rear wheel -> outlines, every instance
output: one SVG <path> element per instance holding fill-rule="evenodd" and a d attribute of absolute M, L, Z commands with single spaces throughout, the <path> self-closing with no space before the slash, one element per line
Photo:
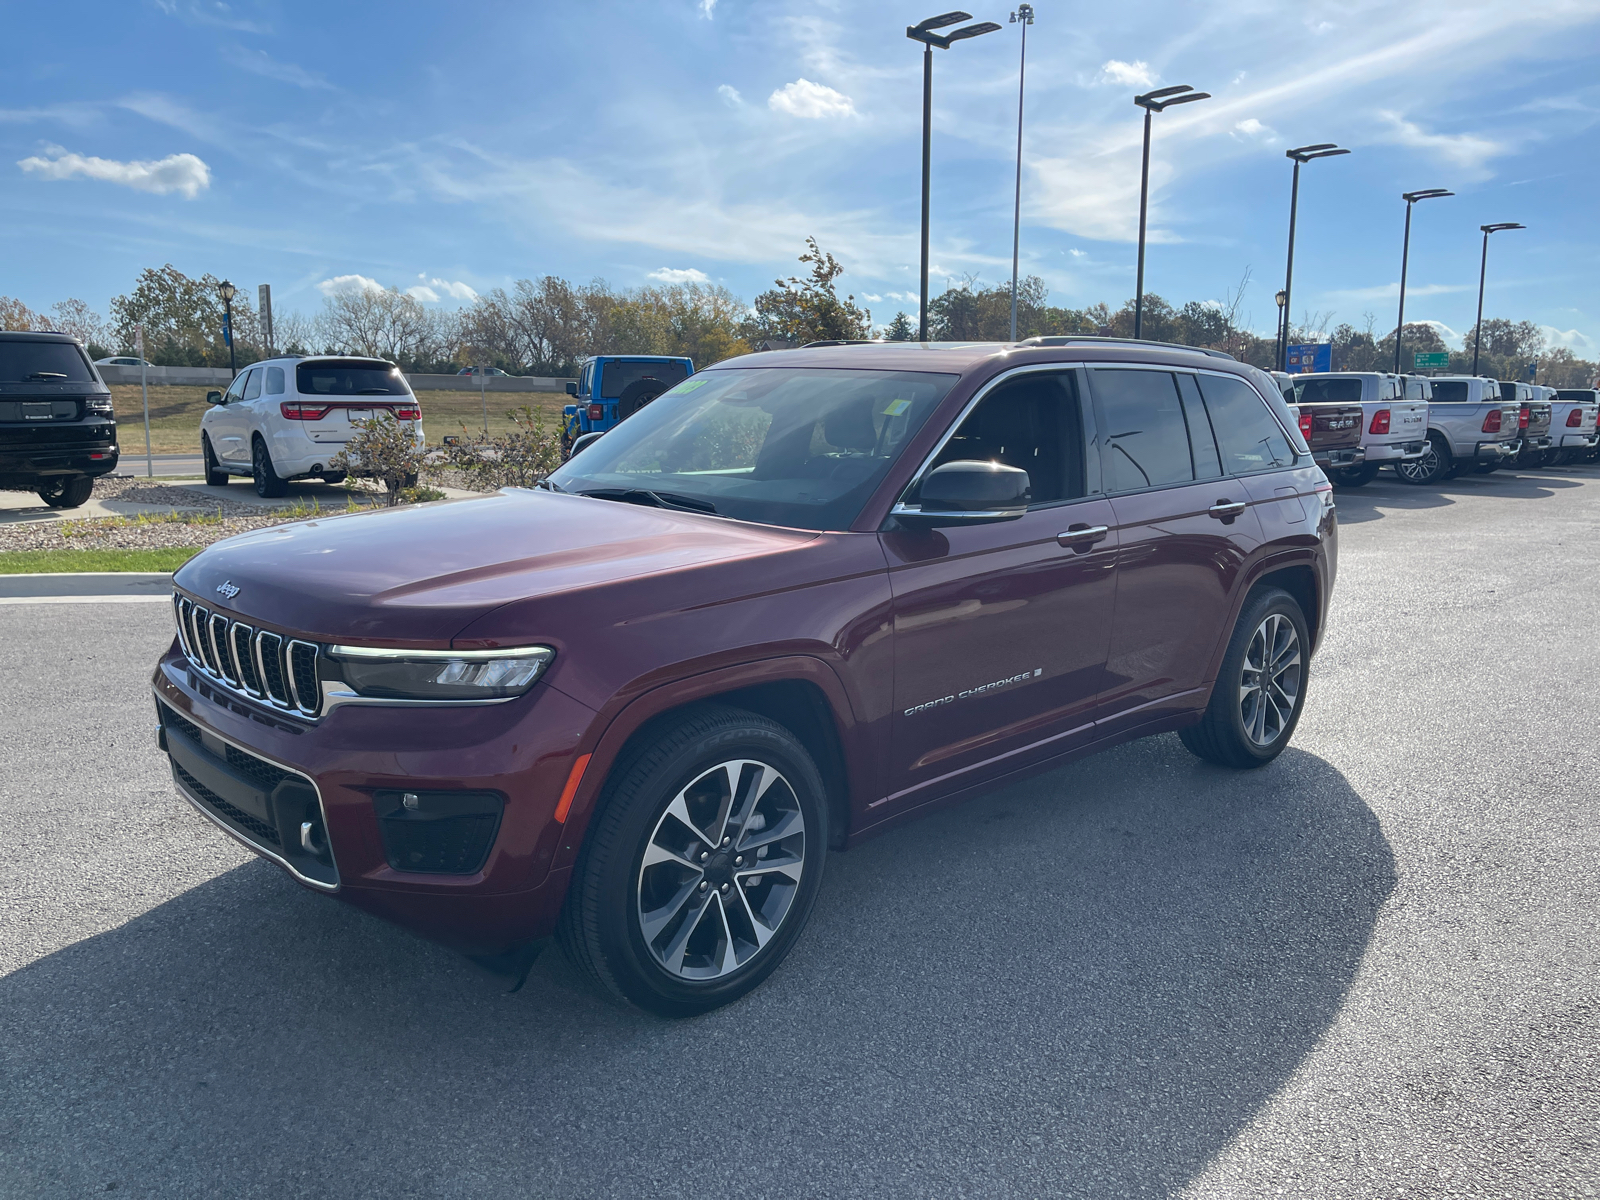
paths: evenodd
<path fill-rule="evenodd" d="M 83 476 L 74 477 L 53 477 L 38 487 L 37 493 L 44 502 L 51 507 L 64 509 L 80 507 L 91 495 L 94 481 L 93 477 Z"/>
<path fill-rule="evenodd" d="M 1447 443 L 1441 434 L 1429 432 L 1424 452 L 1420 457 L 1396 462 L 1396 471 L 1402 481 L 1416 485 L 1432 484 L 1443 481 L 1454 469 L 1454 460 Z"/>
<path fill-rule="evenodd" d="M 1329 472 L 1330 481 L 1337 487 L 1359 487 L 1371 482 L 1378 475 L 1379 463 L 1364 463 L 1356 466 L 1336 468 Z"/>
<path fill-rule="evenodd" d="M 202 433 L 202 453 L 205 479 L 207 486 L 226 486 L 230 480 L 230 474 L 222 469 L 217 460 L 208 435 Z"/>
<path fill-rule="evenodd" d="M 664 1016 L 690 1016 L 727 1004 L 755 988 L 779 965 L 801 933 L 820 885 L 827 837 L 827 809 L 821 776 L 803 746 L 787 729 L 751 712 L 717 706 L 694 710 L 662 728 L 646 745 L 619 764 L 600 809 L 592 819 L 557 934 L 570 958 L 612 996 Z"/>
<path fill-rule="evenodd" d="M 1255 768 L 1272 760 L 1288 745 L 1303 708 L 1310 641 L 1303 613 L 1294 598 L 1279 588 L 1262 588 L 1249 597 L 1232 636 L 1205 715 L 1199 724 L 1179 731 L 1184 745 L 1199 757 L 1226 767 Z"/>
<path fill-rule="evenodd" d="M 287 482 L 278 476 L 273 465 L 264 440 L 260 435 L 256 435 L 252 442 L 252 471 L 255 489 L 259 497 L 267 498 L 278 498 L 287 494 Z"/>

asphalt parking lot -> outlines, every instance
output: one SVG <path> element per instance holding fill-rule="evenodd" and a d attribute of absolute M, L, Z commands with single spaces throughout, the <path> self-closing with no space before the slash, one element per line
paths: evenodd
<path fill-rule="evenodd" d="M 767 985 L 742 1002 L 696 1021 L 668 1023 L 603 1003 L 553 951 L 519 991 L 465 960 L 300 887 L 231 843 L 177 798 L 154 742 L 147 675 L 172 626 L 162 604 L 0 606 L 0 749 L 0 1195 L 719 1197 L 1576 1197 L 1600 1195 L 1600 705 L 1600 467 L 1458 479 L 1433 490 L 1384 481 L 1339 495 L 1342 561 L 1332 620 L 1294 746 L 1266 770 L 1241 775 L 1199 763 L 1171 735 L 1147 740 L 1001 790 L 832 858 L 816 913 L 797 950 Z"/>

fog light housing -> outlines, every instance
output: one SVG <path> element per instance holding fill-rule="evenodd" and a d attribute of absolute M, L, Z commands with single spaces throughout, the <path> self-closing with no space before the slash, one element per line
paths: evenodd
<path fill-rule="evenodd" d="M 480 871 L 497 835 L 504 807 L 504 796 L 492 791 L 379 790 L 372 793 L 387 862 L 394 870 L 423 873 L 469 875 Z"/>

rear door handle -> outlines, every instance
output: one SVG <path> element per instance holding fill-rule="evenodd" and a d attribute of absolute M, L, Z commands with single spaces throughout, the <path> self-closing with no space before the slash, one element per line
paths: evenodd
<path fill-rule="evenodd" d="M 1229 523 L 1245 511 L 1248 506 L 1246 503 L 1223 500 L 1217 502 L 1207 510 L 1210 517 Z"/>
<path fill-rule="evenodd" d="M 1091 526 L 1080 523 L 1070 526 L 1068 530 L 1057 535 L 1058 544 L 1064 547 L 1071 548 L 1081 553 L 1090 549 L 1108 536 L 1109 526 Z"/>

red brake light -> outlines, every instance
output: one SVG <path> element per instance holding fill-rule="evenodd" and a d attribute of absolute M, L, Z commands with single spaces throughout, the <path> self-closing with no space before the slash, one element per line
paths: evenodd
<path fill-rule="evenodd" d="M 1387 409 L 1380 409 L 1374 415 L 1368 431 L 1372 434 L 1386 434 L 1390 432 L 1391 416 L 1391 411 Z"/>
<path fill-rule="evenodd" d="M 1520 430 L 1528 427 L 1530 419 L 1530 406 L 1525 403 L 1520 406 L 1518 426 Z"/>
<path fill-rule="evenodd" d="M 391 410 L 398 421 L 411 421 L 420 420 L 420 406 L 401 406 Z"/>
<path fill-rule="evenodd" d="M 1486 414 L 1482 426 L 1482 431 L 1486 433 L 1498 433 L 1502 427 L 1502 411 L 1498 409 L 1493 409 Z"/>
<path fill-rule="evenodd" d="M 307 404 L 299 402 L 280 402 L 280 411 L 284 418 L 291 420 L 308 421 L 321 420 L 330 410 L 330 406 Z"/>
<path fill-rule="evenodd" d="M 605 416 L 605 410 L 603 405 L 599 404 L 592 404 L 588 406 L 588 418 L 592 421 L 596 421 L 603 420 Z"/>
<path fill-rule="evenodd" d="M 1314 419 L 1311 413 L 1302 412 L 1299 416 L 1298 420 L 1299 428 L 1303 437 L 1309 442 L 1313 432 L 1314 426 Z"/>
<path fill-rule="evenodd" d="M 1575 407 L 1570 411 L 1566 424 L 1569 427 L 1580 427 L 1583 421 L 1583 409 Z"/>

